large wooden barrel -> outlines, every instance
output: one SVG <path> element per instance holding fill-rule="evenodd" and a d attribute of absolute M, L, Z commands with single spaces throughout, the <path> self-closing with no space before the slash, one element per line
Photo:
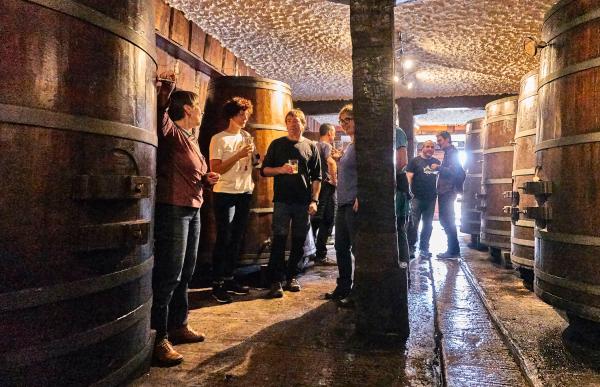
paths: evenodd
<path fill-rule="evenodd" d="M 537 142 L 535 147 L 537 164 L 541 166 L 538 177 L 542 180 L 531 187 L 540 207 L 530 212 L 536 219 L 535 242 L 535 293 L 550 304 L 567 312 L 571 317 L 600 322 L 600 217 L 596 214 L 600 204 L 600 174 L 597 169 L 600 158 L 600 116 L 597 109 L 600 104 L 600 42 L 597 32 L 600 27 L 600 2 L 576 0 L 558 2 L 546 15 L 542 31 L 542 38 L 549 44 L 542 52 L 539 77 L 538 101 L 540 110 Z"/>
<path fill-rule="evenodd" d="M 466 124 L 466 139 L 465 144 L 466 162 L 465 164 L 466 176 L 463 188 L 463 192 L 461 206 L 461 214 L 460 231 L 475 238 L 479 238 L 481 222 L 481 212 L 478 205 L 478 199 L 477 194 L 480 193 L 482 176 L 482 152 L 481 137 L 485 122 L 484 118 L 470 120 Z"/>
<path fill-rule="evenodd" d="M 513 220 L 511 228 L 511 261 L 514 266 L 521 271 L 523 278 L 529 282 L 533 281 L 534 245 L 534 221 L 517 216 L 527 207 L 535 206 L 535 199 L 533 195 L 522 194 L 522 188 L 526 182 L 532 181 L 535 173 L 535 155 L 534 150 L 537 126 L 538 105 L 537 100 L 538 76 L 538 69 L 528 73 L 521 78 L 516 127 L 514 142 L 513 169 L 512 173 L 513 181 L 512 196 Z"/>
<path fill-rule="evenodd" d="M 486 124 L 483 137 L 482 195 L 481 234 L 481 242 L 493 248 L 510 251 L 511 218 L 503 212 L 504 206 L 509 205 L 510 201 L 505 196 L 505 192 L 512 192 L 512 181 L 513 147 L 512 143 L 514 136 L 516 124 L 518 101 L 518 97 L 514 96 L 494 101 L 486 105 Z"/>
<path fill-rule="evenodd" d="M 285 123 L 285 115 L 292 107 L 291 88 L 286 84 L 279 81 L 258 77 L 243 76 L 239 77 L 225 76 L 213 79 L 209 85 L 205 113 L 200 136 L 200 141 L 202 152 L 209 159 L 209 144 L 213 135 L 226 128 L 228 123 L 221 118 L 221 109 L 225 101 L 235 96 L 239 96 L 250 100 L 254 107 L 254 113 L 250 118 L 246 128 L 254 138 L 257 151 L 263 159 L 268 147 L 274 139 L 287 135 Z M 241 264 L 264 263 L 268 261 L 269 246 L 273 208 L 273 179 L 259 177 L 256 170 L 254 176 L 256 184 L 251 203 L 250 217 L 239 263 Z M 200 249 L 200 258 L 205 261 L 210 261 L 214 244 L 216 232 L 213 215 L 212 203 L 210 198 L 203 207 L 202 214 L 202 229 Z"/>
<path fill-rule="evenodd" d="M 3 90 L 0 94 L 0 205 L 0 354 L 0 385 L 120 385 L 147 366 L 153 343 L 150 329 L 152 242 L 156 138 L 156 112 L 153 10 L 151 1 L 108 2 L 100 0 L 48 2 L 5 0 L 0 4 L 0 23 L 3 31 L 0 49 L 0 80 Z"/>

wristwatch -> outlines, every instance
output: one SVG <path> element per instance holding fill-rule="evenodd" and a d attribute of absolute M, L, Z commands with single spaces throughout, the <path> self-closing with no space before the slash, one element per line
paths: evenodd
<path fill-rule="evenodd" d="M 311 203 L 313 202 L 318 205 L 319 203 L 319 201 L 314 199 L 313 199 L 312 198 Z"/>

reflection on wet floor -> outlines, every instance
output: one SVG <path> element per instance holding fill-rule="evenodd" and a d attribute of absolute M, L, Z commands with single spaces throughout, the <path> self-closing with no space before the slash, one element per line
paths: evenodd
<path fill-rule="evenodd" d="M 467 280 L 458 259 L 442 260 L 432 258 L 431 263 L 433 280 L 436 293 L 436 305 L 439 329 L 442 334 L 442 345 L 444 357 L 446 383 L 450 386 L 517 386 L 528 385 L 518 366 L 489 317 L 485 308 L 478 296 Z M 435 257 L 436 253 L 445 251 L 445 235 L 437 223 L 432 236 L 432 251 Z M 462 251 L 466 249 L 465 245 L 461 247 Z"/>
<path fill-rule="evenodd" d="M 190 324 L 205 332 L 207 339 L 205 343 L 177 346 L 186 359 L 181 365 L 169 369 L 152 368 L 150 373 L 134 382 L 134 386 L 180 385 L 213 386 L 434 386 L 446 383 L 451 386 L 526 386 L 524 377 L 491 321 L 481 301 L 467 280 L 458 260 L 437 260 L 434 254 L 445 250 L 445 235 L 436 221 L 432 242 L 432 260 L 416 260 L 411 263 L 411 284 L 409 299 L 411 334 L 405 345 L 375 345 L 354 337 L 353 310 L 341 308 L 323 298 L 324 293 L 333 289 L 338 270 L 334 267 L 313 267 L 300 280 L 304 290 L 296 294 L 288 293 L 281 300 L 264 300 L 265 290 L 255 288 L 249 296 L 239 296 L 233 304 L 218 305 L 212 301 L 209 289 L 193 289 L 190 294 Z"/>

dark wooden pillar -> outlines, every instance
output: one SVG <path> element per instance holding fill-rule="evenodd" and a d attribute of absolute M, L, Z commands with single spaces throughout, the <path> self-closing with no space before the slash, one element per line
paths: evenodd
<path fill-rule="evenodd" d="M 408 337 L 407 268 L 400 262 L 398 254 L 394 197 L 395 193 L 393 88 L 394 58 L 394 0 L 350 0 L 351 33 L 353 46 L 353 77 L 354 111 L 357 129 L 356 142 L 358 173 L 358 189 L 359 205 L 358 230 L 356 240 L 355 298 L 356 304 L 356 325 L 357 333 L 374 337 L 403 338 Z"/>
<path fill-rule="evenodd" d="M 414 135 L 414 115 L 412 99 L 408 98 L 398 98 L 396 102 L 398 109 L 398 115 L 399 125 L 405 132 L 407 136 L 408 142 L 407 151 L 409 160 L 415 156 L 416 147 Z"/>

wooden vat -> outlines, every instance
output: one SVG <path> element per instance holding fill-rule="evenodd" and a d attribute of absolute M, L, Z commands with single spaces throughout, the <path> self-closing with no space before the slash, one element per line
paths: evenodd
<path fill-rule="evenodd" d="M 538 104 L 537 100 L 538 78 L 538 70 L 534 70 L 521 78 L 518 106 L 517 121 L 514 142 L 513 169 L 512 173 L 513 181 L 511 211 L 512 222 L 511 231 L 511 263 L 520 270 L 523 278 L 529 282 L 533 281 L 534 253 L 534 221 L 525 219 L 520 215 L 526 207 L 531 207 L 535 205 L 535 200 L 534 196 L 520 193 L 526 182 L 532 181 L 535 174 L 535 155 L 534 150 L 537 127 Z"/>
<path fill-rule="evenodd" d="M 246 128 L 254 138 L 257 151 L 263 159 L 268 147 L 274 139 L 287 135 L 285 123 L 285 115 L 292 107 L 291 89 L 288 85 L 282 82 L 264 78 L 245 76 L 238 77 L 230 76 L 225 76 L 213 79 L 209 85 L 205 113 L 200 136 L 200 143 L 203 154 L 210 159 L 208 151 L 210 140 L 213 135 L 226 128 L 228 123 L 221 118 L 221 109 L 225 101 L 235 96 L 239 96 L 250 100 L 254 107 L 254 113 L 250 118 Z M 272 199 L 273 195 L 273 178 L 259 178 L 258 171 L 254 171 L 255 187 L 251 204 L 250 217 L 239 263 L 248 264 L 267 261 L 268 257 L 273 207 Z M 202 228 L 200 250 L 200 255 L 204 261 L 211 260 L 216 230 L 213 215 L 212 200 L 208 199 L 202 209 Z"/>
<path fill-rule="evenodd" d="M 513 147 L 512 143 L 515 131 L 517 114 L 518 97 L 514 96 L 494 101 L 486 105 L 486 124 L 483 134 L 483 151 L 481 207 L 481 242 L 493 248 L 510 251 L 511 218 L 503 212 L 503 207 L 511 203 L 503 194 L 512 190 L 512 179 Z"/>
<path fill-rule="evenodd" d="M 536 219 L 535 242 L 535 293 L 546 302 L 567 312 L 573 321 L 586 320 L 600 323 L 600 217 L 596 216 L 600 204 L 600 176 L 597 172 L 600 155 L 600 131 L 598 109 L 600 102 L 600 41 L 597 37 L 600 30 L 600 5 L 597 1 L 559 1 L 546 15 L 541 36 L 549 45 L 543 49 L 540 64 L 538 97 L 539 109 L 539 128 L 535 149 L 540 181 L 529 185 L 527 192 L 535 195 L 539 207 L 528 209 L 528 215 Z"/>
<path fill-rule="evenodd" d="M 61 385 L 120 384 L 147 367 L 153 343 L 150 326 L 152 251 L 152 221 L 154 198 L 156 135 L 156 112 L 153 7 L 145 1 L 109 2 L 97 0 L 88 1 L 38 2 L 7 0 L 0 5 L 0 24 L 5 32 L 0 50 L 0 66 L 0 80 L 4 90 L 0 97 L 0 172 L 3 180 L 0 190 L 0 333 L 3 338 L 0 350 L 0 385 Z"/>
<path fill-rule="evenodd" d="M 485 122 L 484 118 L 470 120 L 466 124 L 466 136 L 465 145 L 466 161 L 465 166 L 466 176 L 463 188 L 463 192 L 461 206 L 461 219 L 460 232 L 469 234 L 476 239 L 479 238 L 481 222 L 481 212 L 478 205 L 478 198 L 477 194 L 480 193 L 482 176 L 482 150 L 481 137 Z"/>

